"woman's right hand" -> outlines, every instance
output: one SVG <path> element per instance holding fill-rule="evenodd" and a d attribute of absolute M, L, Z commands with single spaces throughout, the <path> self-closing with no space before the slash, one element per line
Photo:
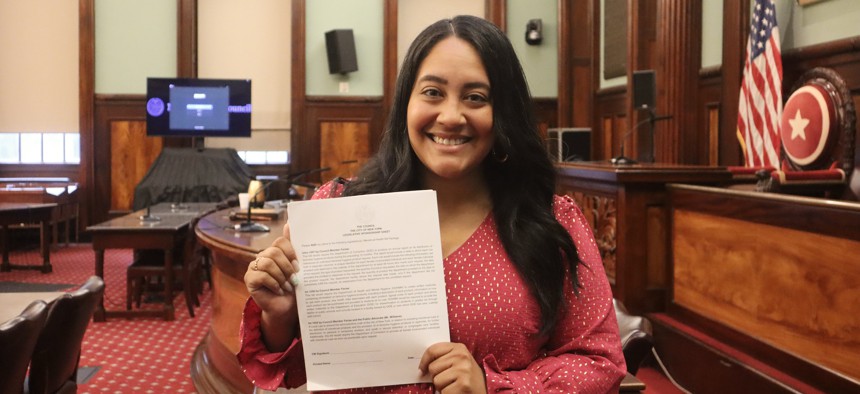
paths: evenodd
<path fill-rule="evenodd" d="M 270 350 L 275 351 L 289 344 L 294 336 L 289 334 L 297 332 L 298 314 L 294 289 L 290 279 L 292 275 L 299 271 L 295 251 L 290 240 L 289 224 L 285 224 L 283 231 L 283 236 L 276 239 L 271 246 L 258 253 L 256 259 L 249 264 L 244 277 L 246 288 L 255 302 L 262 309 L 261 327 L 265 341 Z"/>

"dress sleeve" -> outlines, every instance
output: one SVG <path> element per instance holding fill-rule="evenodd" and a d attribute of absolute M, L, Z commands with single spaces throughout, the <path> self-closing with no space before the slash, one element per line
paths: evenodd
<path fill-rule="evenodd" d="M 280 386 L 291 388 L 298 387 L 306 383 L 306 375 L 301 338 L 296 338 L 285 352 L 275 353 L 269 352 L 262 340 L 260 327 L 262 311 L 250 296 L 244 308 L 240 329 L 240 349 L 236 356 L 246 377 L 256 386 L 268 390 L 274 391 Z M 328 198 L 338 196 L 342 191 L 343 186 L 335 182 L 328 182 L 316 190 L 312 199 Z"/>
<path fill-rule="evenodd" d="M 556 216 L 561 224 L 569 231 L 575 243 L 582 263 L 577 266 L 578 279 L 581 286 L 576 294 L 570 280 L 565 281 L 566 310 L 549 337 L 544 347 L 544 353 L 522 370 L 501 370 L 493 354 L 482 359 L 489 393 L 512 392 L 617 393 L 626 371 L 612 300 L 612 294 L 592 232 L 581 211 L 570 198 L 556 198 Z"/>
<path fill-rule="evenodd" d="M 301 338 L 296 338 L 293 342 L 284 352 L 272 353 L 267 350 L 262 340 L 260 326 L 262 311 L 250 296 L 246 302 L 240 327 L 240 349 L 237 354 L 237 358 L 246 377 L 256 386 L 268 390 L 275 391 L 279 387 L 294 388 L 305 384 L 306 377 Z"/>

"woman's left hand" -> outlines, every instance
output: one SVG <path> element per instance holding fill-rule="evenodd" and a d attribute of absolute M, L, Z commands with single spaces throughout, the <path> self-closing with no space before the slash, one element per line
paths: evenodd
<path fill-rule="evenodd" d="M 434 344 L 427 348 L 420 361 L 419 368 L 426 373 L 430 373 L 436 390 L 442 394 L 465 393 L 476 393 L 485 394 L 487 391 L 483 372 L 465 345 L 458 343 L 443 342 Z"/>

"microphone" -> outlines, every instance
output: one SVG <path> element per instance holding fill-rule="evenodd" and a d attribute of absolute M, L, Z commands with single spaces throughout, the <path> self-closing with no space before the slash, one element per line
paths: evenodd
<path fill-rule="evenodd" d="M 251 201 L 256 201 L 256 197 L 269 188 L 269 187 L 277 182 L 286 181 L 289 188 L 292 184 L 306 185 L 302 182 L 297 182 L 300 178 L 311 174 L 330 170 L 329 167 L 316 168 L 318 169 L 304 170 L 293 174 L 289 174 L 283 178 L 279 177 L 260 187 L 256 188 L 253 195 L 249 195 L 249 200 L 247 214 L 245 222 L 240 223 L 234 226 L 235 230 L 239 232 L 268 232 L 270 231 L 269 227 L 260 223 L 253 222 L 251 219 L 252 215 L 252 205 Z"/>
<path fill-rule="evenodd" d="M 151 204 L 147 205 L 146 212 L 145 214 L 140 216 L 139 220 L 146 223 L 151 223 L 161 221 L 161 218 L 157 216 L 151 214 Z"/>
<path fill-rule="evenodd" d="M 637 123 L 626 132 L 623 137 L 620 144 L 620 155 L 610 159 L 610 163 L 614 165 L 628 165 L 639 164 L 636 160 L 625 156 L 625 143 L 628 137 L 641 126 L 646 123 L 650 125 L 650 130 L 652 134 L 652 150 L 654 149 L 653 144 L 653 124 L 657 121 L 671 119 L 672 115 L 655 116 L 653 109 L 649 109 L 649 114 L 648 118 Z M 652 155 L 652 162 L 653 160 L 653 153 Z"/>
<path fill-rule="evenodd" d="M 187 210 L 189 206 L 184 204 L 184 199 L 186 190 L 187 189 L 183 188 L 180 193 L 180 201 L 177 203 L 172 203 L 171 206 L 171 211 L 174 211 Z"/>
<path fill-rule="evenodd" d="M 300 179 L 309 175 L 317 173 L 331 170 L 331 167 L 323 167 L 319 168 L 300 171 L 292 174 L 288 174 L 285 178 L 289 183 L 294 183 Z M 342 163 L 348 163 L 344 162 Z"/>
<path fill-rule="evenodd" d="M 277 179 L 255 189 L 253 195 L 249 195 L 248 207 L 245 221 L 234 226 L 235 230 L 239 232 L 269 232 L 270 230 L 268 226 L 251 221 L 252 208 L 253 204 L 250 202 L 255 200 L 258 195 L 268 189 Z"/>

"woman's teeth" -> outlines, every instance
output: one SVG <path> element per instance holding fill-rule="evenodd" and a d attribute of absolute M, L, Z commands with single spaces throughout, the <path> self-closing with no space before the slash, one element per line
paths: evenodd
<path fill-rule="evenodd" d="M 465 138 L 449 139 L 435 136 L 431 136 L 432 140 L 436 143 L 444 145 L 459 145 L 463 144 L 467 141 Z"/>

